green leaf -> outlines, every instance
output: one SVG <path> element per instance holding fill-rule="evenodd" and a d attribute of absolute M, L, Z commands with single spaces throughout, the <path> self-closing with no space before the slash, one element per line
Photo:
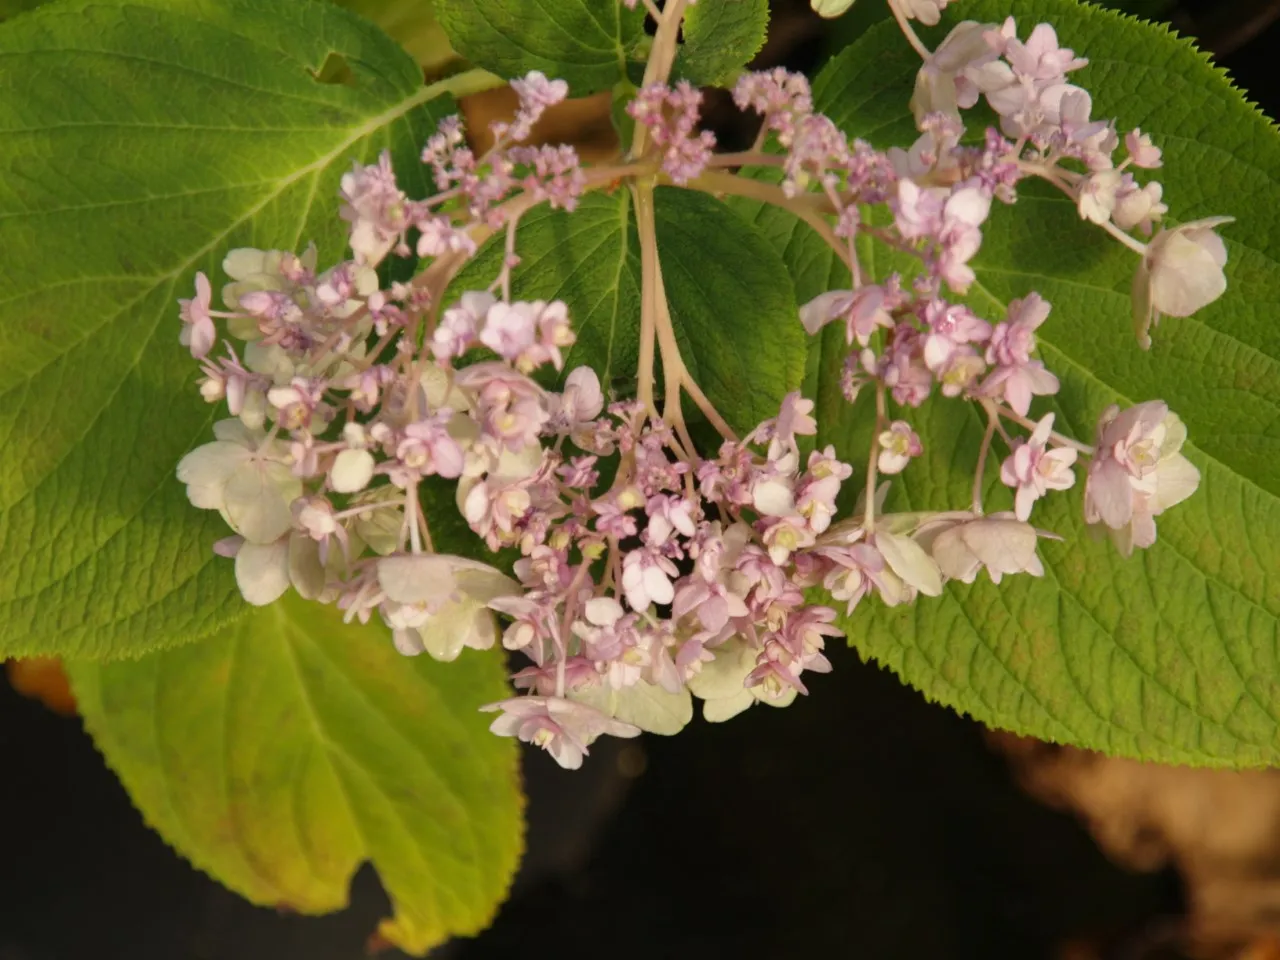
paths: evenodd
<path fill-rule="evenodd" d="M 636 46 L 643 41 L 645 12 L 642 4 L 630 11 L 617 0 L 436 0 L 437 15 L 457 50 L 476 65 L 506 78 L 517 78 L 533 70 L 568 82 L 571 96 L 578 97 L 608 89 L 627 76 L 627 65 Z"/>
<path fill-rule="evenodd" d="M 395 912 L 378 931 L 388 940 L 417 956 L 453 934 L 472 935 L 486 927 L 508 888 L 522 848 L 522 801 L 515 741 L 491 735 L 479 706 L 507 695 L 501 654 L 468 651 L 454 664 L 400 657 L 383 628 L 343 624 L 338 611 L 289 596 L 198 642 L 131 662 L 70 664 L 74 691 L 88 730 L 149 824 L 192 863 L 255 904 L 314 914 L 344 908 L 351 878 L 361 861 L 372 860 Z"/>
<path fill-rule="evenodd" d="M 674 73 L 698 86 L 730 86 L 740 70 L 758 54 L 765 42 L 769 19 L 769 0 L 703 0 L 688 8 L 682 28 L 684 42 L 677 57 Z"/>
<path fill-rule="evenodd" d="M 795 314 L 795 298 L 785 264 L 758 233 L 720 202 L 702 193 L 663 187 L 655 190 L 655 220 L 663 277 L 676 334 L 687 368 L 731 426 L 744 432 L 776 413 L 783 395 L 799 386 L 804 372 L 805 340 Z M 639 248 L 630 198 L 624 189 L 611 195 L 587 194 L 572 215 L 542 207 L 525 215 L 519 223 L 516 246 L 523 260 L 514 273 L 512 296 L 525 299 L 563 300 L 568 304 L 578 340 L 565 356 L 565 372 L 584 364 L 595 368 L 605 388 L 633 394 L 638 358 L 641 274 Z M 452 293 L 487 288 L 502 266 L 503 237 L 492 239 L 454 281 Z"/>
<path fill-rule="evenodd" d="M 184 451 L 207 440 L 213 413 L 196 392 L 197 366 L 178 344 L 177 298 L 191 295 L 195 271 L 204 270 L 218 287 L 222 256 L 236 245 L 300 249 L 314 238 L 324 261 L 344 253 L 345 225 L 337 218 L 339 177 L 353 164 L 391 148 L 406 190 L 421 197 L 431 190 L 416 154 L 448 103 L 432 103 L 462 80 L 424 88 L 419 66 L 377 29 L 335 6 L 306 0 L 120 0 L 54 4 L 0 25 L 0 343 L 0 558 L 0 654 L 132 655 L 208 633 L 242 611 L 229 564 L 215 558 L 209 547 L 226 529 L 216 515 L 190 507 L 173 470 Z M 344 83 L 317 82 L 336 63 L 348 76 Z"/>
<path fill-rule="evenodd" d="M 1079 489 L 1049 496 L 1035 520 L 1067 540 L 1042 545 L 1046 576 L 949 586 L 943 598 L 893 610 L 859 610 L 845 625 L 860 651 L 888 665 L 928 696 L 996 727 L 1118 754 L 1166 762 L 1238 766 L 1274 762 L 1280 751 L 1280 411 L 1280 330 L 1273 319 L 1280 300 L 1280 181 L 1280 135 L 1195 48 L 1161 28 L 1063 0 L 1035 0 L 1018 9 L 1022 34 L 1040 20 L 1055 24 L 1062 42 L 1093 60 L 1074 77 L 1094 95 L 1095 117 L 1117 116 L 1122 130 L 1140 124 L 1164 149 L 1165 198 L 1180 221 L 1226 212 L 1239 219 L 1222 231 L 1229 250 L 1227 295 L 1195 317 L 1162 321 L 1149 354 L 1136 347 L 1129 318 L 1129 288 L 1136 258 L 1079 219 L 1071 202 L 1048 190 L 1029 189 L 1014 207 L 997 206 L 984 232 L 972 302 L 986 317 L 998 320 L 1009 300 L 1038 289 L 1055 308 L 1039 337 L 1043 359 L 1062 379 L 1062 392 L 1049 404 L 1061 427 L 1087 440 L 1103 407 L 1160 397 L 1182 416 L 1191 433 L 1187 454 L 1203 472 L 1198 495 L 1161 517 L 1159 543 L 1127 560 L 1082 530 Z M 918 62 L 891 24 L 877 28 L 831 64 L 815 82 L 815 100 L 845 130 L 880 145 L 908 144 L 916 134 L 906 107 Z M 967 502 L 981 431 L 972 409 L 936 400 L 921 412 L 905 411 L 925 440 L 926 455 L 895 484 L 897 510 L 952 508 Z M 844 349 L 837 331 L 818 367 L 821 442 L 835 442 L 849 459 L 865 464 L 866 419 L 840 402 L 836 379 Z M 804 230 L 775 232 L 805 297 L 816 291 L 830 262 Z M 998 21 L 1006 7 L 986 0 L 963 5 L 964 17 Z M 991 463 L 987 488 L 1000 488 Z"/>
<path fill-rule="evenodd" d="M 372 22 L 403 47 L 412 58 L 430 74 L 434 74 L 452 61 L 458 59 L 451 46 L 447 35 L 435 16 L 431 0 L 332 0 L 337 4 Z"/>
<path fill-rule="evenodd" d="M 49 0 L 0 0 L 0 22 L 11 18 L 19 14 L 32 10 Z"/>

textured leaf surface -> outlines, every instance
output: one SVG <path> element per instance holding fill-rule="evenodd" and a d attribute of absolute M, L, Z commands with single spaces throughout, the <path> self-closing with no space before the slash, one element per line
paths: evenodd
<path fill-rule="evenodd" d="M 996 320 L 1009 300 L 1038 289 L 1055 307 L 1040 336 L 1042 356 L 1064 383 L 1051 405 L 1061 426 L 1087 440 L 1103 407 L 1163 397 L 1187 422 L 1191 440 L 1187 453 L 1204 474 L 1198 495 L 1160 518 L 1160 541 L 1127 561 L 1082 530 L 1079 486 L 1037 508 L 1036 522 L 1065 536 L 1067 542 L 1043 544 L 1046 577 L 949 585 L 944 598 L 902 610 L 860 610 L 846 625 L 852 642 L 933 698 L 994 726 L 1119 754 L 1172 762 L 1238 766 L 1274 762 L 1280 750 L 1280 635 L 1280 415 L 1280 330 L 1274 321 L 1280 298 L 1280 135 L 1190 45 L 1155 27 L 1061 0 L 1036 0 L 1017 10 L 1023 35 L 1039 20 L 1053 22 L 1063 41 L 1093 61 L 1077 78 L 1094 96 L 1095 116 L 1119 116 L 1121 129 L 1139 125 L 1165 148 L 1164 195 L 1180 221 L 1227 212 L 1239 219 L 1223 232 L 1229 249 L 1228 294 L 1192 319 L 1163 321 L 1150 354 L 1139 350 L 1130 331 L 1128 290 L 1136 258 L 1081 222 L 1069 200 L 1034 188 L 1012 208 L 996 207 L 975 265 L 979 279 L 970 302 Z M 875 29 L 828 66 L 815 85 L 817 103 L 848 131 L 882 146 L 910 143 L 915 132 L 905 108 L 918 62 L 890 24 Z M 933 404 L 916 418 L 928 455 L 907 471 L 890 505 L 899 509 L 953 508 L 966 502 L 982 431 L 973 413 L 956 404 Z M 828 330 L 822 360 L 814 368 L 825 437 L 858 463 L 865 463 L 865 423 L 839 399 L 840 332 Z M 788 260 L 802 301 L 840 275 L 814 235 L 760 212 L 758 224 Z M 996 2 L 965 3 L 964 17 L 997 20 L 1005 11 Z"/>
<path fill-rule="evenodd" d="M 479 933 L 505 896 L 522 847 L 521 799 L 515 741 L 491 735 L 478 706 L 507 695 L 501 655 L 468 651 L 455 663 L 402 658 L 382 627 L 343 625 L 336 611 L 291 596 L 195 643 L 130 662 L 71 664 L 74 688 L 86 726 L 149 824 L 190 861 L 255 904 L 317 914 L 345 907 L 351 877 L 362 860 L 372 860 L 395 911 L 378 932 L 410 953 L 421 954 L 450 935 Z"/>
<path fill-rule="evenodd" d="M 805 353 L 804 333 L 794 319 L 794 295 L 786 267 L 765 239 L 721 203 L 706 195 L 673 188 L 659 188 L 655 193 L 655 220 L 664 282 L 681 351 L 691 373 L 730 424 L 744 431 L 776 413 L 780 399 L 802 381 Z M 606 387 L 612 384 L 623 393 L 634 393 L 640 314 L 640 255 L 629 194 L 623 189 L 610 196 L 589 193 L 572 215 L 540 208 L 520 219 L 517 243 L 523 260 L 514 273 L 513 296 L 529 299 L 562 299 L 568 304 L 578 340 L 565 357 L 565 371 L 584 364 L 594 367 Z M 496 237 L 455 280 L 453 291 L 486 288 L 500 269 L 503 241 Z"/>
<path fill-rule="evenodd" d="M 684 41 L 675 65 L 674 76 L 686 78 L 696 85 L 730 85 L 736 75 L 763 47 L 769 22 L 769 6 L 767 0 L 702 0 L 688 9 L 682 27 Z"/>
<path fill-rule="evenodd" d="M 617 0 L 436 0 L 436 11 L 456 50 L 476 65 L 509 79 L 535 70 L 566 81 L 574 98 L 607 89 L 626 77 L 626 67 L 635 45 L 643 39 L 644 11 L 642 4 L 630 11 Z"/>
<path fill-rule="evenodd" d="M 420 68 L 376 28 L 326 3 L 303 0 L 138 0 L 134 2 L 57 3 L 0 26 L 0 340 L 0 654 L 132 655 L 202 635 L 241 611 L 229 564 L 215 560 L 209 545 L 226 530 L 217 515 L 190 507 L 172 473 L 184 450 L 207 439 L 212 413 L 195 392 L 196 366 L 178 343 L 177 297 L 190 296 L 197 269 L 219 282 L 221 257 L 233 246 L 301 248 L 314 238 L 323 260 L 338 258 L 345 242 L 336 193 L 339 178 L 355 159 L 368 160 L 390 147 L 412 195 L 429 192 L 415 155 L 434 126 L 431 100 L 446 88 L 422 86 Z M 316 82 L 332 53 L 350 73 L 345 83 Z"/>
<path fill-rule="evenodd" d="M 435 16 L 432 0 L 332 0 L 339 5 L 371 21 L 405 49 L 408 54 L 430 74 L 456 57 L 445 32 Z"/>

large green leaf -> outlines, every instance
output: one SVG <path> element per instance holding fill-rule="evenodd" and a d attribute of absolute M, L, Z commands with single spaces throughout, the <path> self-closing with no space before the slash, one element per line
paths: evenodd
<path fill-rule="evenodd" d="M 617 0 L 436 0 L 436 12 L 455 48 L 470 61 L 505 78 L 516 78 L 534 70 L 568 82 L 571 96 L 578 97 L 610 88 L 627 77 L 627 65 L 644 37 L 645 8 L 639 4 L 630 11 Z"/>
<path fill-rule="evenodd" d="M 202 641 L 130 662 L 71 664 L 74 689 L 86 726 L 149 824 L 195 865 L 256 904 L 318 914 L 345 907 L 351 877 L 362 861 L 371 859 L 392 902 L 394 916 L 381 924 L 382 936 L 417 955 L 451 935 L 477 933 L 487 925 L 507 890 L 522 848 L 521 799 L 515 741 L 491 735 L 477 706 L 507 696 L 501 655 L 468 651 L 455 663 L 402 658 L 381 626 L 343 625 L 338 611 L 291 597 L 253 613 Z"/>
<path fill-rule="evenodd" d="M 682 28 L 683 42 L 675 64 L 674 75 L 687 79 L 695 85 L 731 85 L 737 73 L 764 47 L 769 21 L 769 5 L 767 0 L 703 0 L 688 8 Z"/>
<path fill-rule="evenodd" d="M 1044 544 L 1045 577 L 949 586 L 943 598 L 889 611 L 861 609 L 846 624 L 852 642 L 930 696 L 994 726 L 1119 754 L 1173 762 L 1235 766 L 1273 762 L 1280 753 L 1280 415 L 1280 330 L 1273 319 L 1280 300 L 1280 218 L 1280 135 L 1197 51 L 1165 30 L 1064 0 L 1035 0 L 1018 9 L 1021 32 L 1043 19 L 1093 64 L 1074 76 L 1094 94 L 1095 116 L 1118 116 L 1123 130 L 1138 124 L 1165 148 L 1164 195 L 1181 221 L 1223 212 L 1239 219 L 1223 231 L 1229 250 L 1227 295 L 1192 319 L 1163 321 L 1148 354 L 1134 343 L 1129 316 L 1129 286 L 1136 258 L 1081 222 L 1070 202 L 1047 190 L 1029 189 L 1012 209 L 996 205 L 979 255 L 973 305 L 998 320 L 1008 300 L 1038 289 L 1055 307 L 1040 336 L 1042 356 L 1064 383 L 1052 405 L 1060 425 L 1086 440 L 1105 405 L 1161 397 L 1187 421 L 1191 440 L 1187 453 L 1204 474 L 1198 495 L 1160 518 L 1160 541 L 1127 561 L 1082 530 L 1078 491 L 1053 495 L 1037 512 L 1037 522 L 1066 536 L 1065 542 Z M 880 146 L 909 143 L 915 132 L 906 107 L 918 61 L 889 24 L 875 29 L 831 64 L 815 82 L 815 99 L 845 129 Z M 982 430 L 970 409 L 936 400 L 916 418 L 928 454 L 905 473 L 892 506 L 902 509 L 953 508 L 966 502 Z M 865 463 L 866 423 L 838 397 L 841 333 L 827 331 L 825 354 L 815 368 L 824 441 L 836 442 L 846 456 Z M 759 225 L 789 261 L 803 299 L 840 276 L 814 234 L 759 212 Z M 1006 11 L 999 3 L 977 0 L 958 11 L 968 18 L 998 20 Z"/>
<path fill-rule="evenodd" d="M 795 300 L 786 266 L 764 238 L 720 202 L 704 194 L 673 188 L 655 190 L 655 219 L 662 272 L 676 334 L 686 366 L 722 415 L 742 432 L 777 413 L 780 399 L 802 381 L 806 347 L 802 330 L 795 321 Z M 516 246 L 523 260 L 513 275 L 513 296 L 528 299 L 562 299 L 568 304 L 578 340 L 565 357 L 565 371 L 584 364 L 595 368 L 605 386 L 633 392 L 638 356 L 641 276 L 639 246 L 629 193 L 620 189 L 610 196 L 589 193 L 572 214 L 540 208 L 521 218 Z M 454 281 L 453 292 L 488 286 L 501 267 L 503 238 L 494 238 Z"/>
<path fill-rule="evenodd" d="M 241 611 L 229 564 L 214 558 L 209 546 L 225 529 L 215 514 L 190 508 L 172 472 L 183 451 L 207 439 L 213 412 L 195 393 L 196 366 L 177 343 L 177 297 L 191 295 L 194 272 L 204 270 L 219 284 L 221 257 L 235 246 L 300 248 L 314 238 L 324 260 L 343 253 L 344 225 L 337 217 L 337 181 L 355 159 L 371 161 L 383 147 L 392 149 L 407 190 L 422 196 L 430 187 L 415 156 L 443 107 L 433 102 L 459 82 L 423 87 L 419 67 L 378 29 L 326 3 L 303 0 L 121 0 L 53 4 L 0 25 L 0 352 L 0 654 L 133 655 L 208 632 Z M 329 84 L 315 78 L 341 60 L 346 82 Z"/>

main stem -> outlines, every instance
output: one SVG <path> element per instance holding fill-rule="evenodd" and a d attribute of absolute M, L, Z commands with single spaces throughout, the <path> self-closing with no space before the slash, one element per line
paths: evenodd
<path fill-rule="evenodd" d="M 657 279 L 659 270 L 654 209 L 653 186 L 648 183 L 633 182 L 630 188 L 636 211 L 637 229 L 640 244 L 642 276 L 641 289 L 641 322 L 638 366 L 637 371 L 637 397 L 651 416 L 658 417 L 658 412 L 654 402 L 654 364 L 659 290 Z"/>
<path fill-rule="evenodd" d="M 657 22 L 657 28 L 641 86 L 653 84 L 664 84 L 668 79 L 678 51 L 679 32 L 688 0 L 669 0 Z M 648 145 L 648 129 L 642 124 L 637 124 L 631 151 L 631 158 L 642 157 Z"/>

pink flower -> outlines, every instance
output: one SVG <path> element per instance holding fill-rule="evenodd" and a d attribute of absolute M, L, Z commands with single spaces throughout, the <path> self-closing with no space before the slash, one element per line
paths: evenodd
<path fill-rule="evenodd" d="M 444 311 L 442 318 L 432 337 L 432 350 L 437 359 L 442 360 L 460 356 L 472 347 L 478 338 L 478 330 L 495 302 L 493 295 L 482 291 L 469 291 L 462 294 L 457 304 Z"/>
<path fill-rule="evenodd" d="M 992 197 L 989 191 L 971 182 L 966 182 L 956 187 L 945 203 L 941 227 L 937 236 L 941 243 L 941 253 L 938 260 L 938 273 L 951 287 L 961 293 L 965 292 L 975 279 L 975 274 L 967 263 L 978 251 L 982 238 L 980 227 L 988 216 Z"/>
<path fill-rule="evenodd" d="M 846 603 L 846 614 L 851 614 L 863 598 L 873 589 L 882 589 L 886 567 L 884 559 L 876 549 L 863 541 L 846 546 L 820 546 L 814 551 L 830 563 L 830 568 L 823 578 L 823 585 L 832 595 L 835 600 Z"/>
<path fill-rule="evenodd" d="M 641 732 L 639 727 L 613 719 L 599 710 L 581 703 L 554 696 L 521 696 L 483 706 L 479 709 L 484 712 L 502 711 L 489 727 L 492 732 L 501 736 L 512 736 L 545 750 L 565 769 L 579 769 L 591 743 L 603 734 L 626 738 L 638 736 Z"/>
<path fill-rule="evenodd" d="M 402 430 L 402 437 L 396 447 L 395 455 L 408 475 L 423 476 L 436 474 L 448 478 L 456 478 L 461 475 L 464 463 L 463 451 L 458 443 L 449 433 L 447 427 L 451 411 L 443 410 L 432 417 L 409 424 Z"/>
<path fill-rule="evenodd" d="M 1143 133 L 1139 127 L 1124 136 L 1124 143 L 1132 164 L 1140 168 L 1149 169 L 1159 168 L 1162 164 L 1162 151 L 1153 144 L 1149 135 Z"/>
<path fill-rule="evenodd" d="M 509 130 L 511 140 L 522 141 L 529 137 L 535 124 L 546 109 L 559 103 L 567 97 L 568 85 L 563 79 L 550 80 L 540 71 L 532 71 L 523 78 L 512 80 L 510 85 L 519 98 L 519 107 L 513 123 Z"/>
<path fill-rule="evenodd" d="M 202 359 L 208 355 L 216 339 L 216 331 L 210 310 L 211 300 L 211 285 L 204 272 L 198 272 L 195 279 L 196 289 L 196 298 L 179 301 L 181 319 L 184 325 L 180 332 L 179 343 L 189 347 L 193 358 Z"/>
<path fill-rule="evenodd" d="M 642 88 L 627 106 L 627 112 L 639 123 L 648 128 L 652 142 L 663 150 L 662 168 L 675 183 L 682 185 L 701 174 L 711 156 L 716 141 L 713 132 L 697 129 L 702 93 L 683 79 L 672 88 L 660 83 L 652 83 Z"/>
<path fill-rule="evenodd" d="M 1154 517 L 1190 496 L 1199 485 L 1199 471 L 1179 452 L 1186 438 L 1186 426 L 1160 401 L 1149 401 L 1121 412 L 1115 405 L 1105 410 L 1099 423 L 1095 457 L 1088 470 L 1085 492 L 1085 518 L 1088 523 L 1101 523 L 1117 532 L 1116 544 L 1126 556 L 1136 546 L 1145 548 L 1156 541 Z"/>
<path fill-rule="evenodd" d="M 496 302 L 488 310 L 479 338 L 480 342 L 507 360 L 513 362 L 526 350 L 534 344 L 536 332 L 535 317 L 532 304 L 519 302 L 515 303 Z"/>
<path fill-rule="evenodd" d="M 856 340 L 861 346 L 866 346 L 877 329 L 893 327 L 894 321 L 889 311 L 892 301 L 883 287 L 876 285 L 866 285 L 855 291 L 842 290 L 830 291 L 820 295 L 800 308 L 800 318 L 803 326 L 810 335 L 815 335 L 824 325 L 840 317 L 845 320 L 847 342 L 851 344 Z"/>
<path fill-rule="evenodd" d="M 938 25 L 942 12 L 951 0 L 890 0 L 891 5 L 901 11 L 902 15 L 909 19 L 915 19 L 928 26 Z"/>
<path fill-rule="evenodd" d="M 945 189 L 934 187 L 922 188 L 909 178 L 898 181 L 896 204 L 892 204 L 898 231 L 906 240 L 934 236 L 941 232 L 945 208 L 949 194 Z"/>
<path fill-rule="evenodd" d="M 815 543 L 815 533 L 802 516 L 797 514 L 769 519 L 760 523 L 761 537 L 773 562 L 780 565 L 785 563 L 795 551 L 811 546 Z"/>
<path fill-rule="evenodd" d="M 798 451 L 796 435 L 816 435 L 818 426 L 812 415 L 815 406 L 814 401 L 803 397 L 797 390 L 785 395 L 780 408 L 768 449 L 769 460 L 776 460 L 783 456 L 786 451 Z"/>
<path fill-rule="evenodd" d="M 998 324 L 992 334 L 986 353 L 986 361 L 997 366 L 983 383 L 981 389 L 984 394 L 995 396 L 1002 395 L 1013 409 L 1021 415 L 1026 416 L 1033 395 L 1052 395 L 1059 390 L 1059 380 L 1046 370 L 1040 361 L 1032 360 L 1030 356 L 1036 345 L 1034 331 L 1043 324 L 1050 311 L 1050 305 L 1033 292 L 1025 298 L 1012 301 L 1008 304 L 1007 320 Z"/>
<path fill-rule="evenodd" d="M 1179 317 L 1190 316 L 1220 297 L 1226 288 L 1224 269 L 1228 257 L 1225 245 L 1214 229 L 1234 220 L 1230 217 L 1211 217 L 1190 222 L 1159 233 L 1150 241 L 1134 278 L 1132 292 L 1134 325 L 1139 342 L 1144 350 L 1150 347 L 1149 329 L 1164 315 Z"/>
<path fill-rule="evenodd" d="M 710 581 L 700 576 L 690 576 L 681 579 L 675 593 L 672 612 L 673 619 L 677 620 L 689 613 L 694 613 L 704 629 L 714 634 L 722 630 L 731 618 L 746 617 L 749 612 L 743 598 L 729 588 L 724 582 Z"/>
<path fill-rule="evenodd" d="M 924 340 L 923 359 L 929 370 L 937 374 L 947 366 L 964 345 L 989 341 L 992 334 L 992 327 L 966 307 L 933 300 L 925 307 L 924 318 L 929 327 L 929 331 Z"/>
<path fill-rule="evenodd" d="M 1077 451 L 1066 446 L 1048 451 L 1047 447 L 1054 420 L 1054 413 L 1048 413 L 1038 423 L 1029 440 L 1016 442 L 1012 453 L 1001 466 L 1001 479 L 1006 485 L 1015 488 L 1015 516 L 1020 521 L 1026 521 L 1030 515 L 1034 502 L 1049 490 L 1063 490 L 1072 487 L 1076 479 L 1071 468 L 1077 458 Z"/>
<path fill-rule="evenodd" d="M 350 245 L 358 263 L 375 266 L 399 243 L 403 244 L 403 237 L 410 224 L 406 195 L 398 188 L 388 151 L 383 150 L 376 165 L 361 166 L 357 161 L 350 172 L 342 176 L 340 186 L 343 203 L 339 214 L 351 224 Z"/>

